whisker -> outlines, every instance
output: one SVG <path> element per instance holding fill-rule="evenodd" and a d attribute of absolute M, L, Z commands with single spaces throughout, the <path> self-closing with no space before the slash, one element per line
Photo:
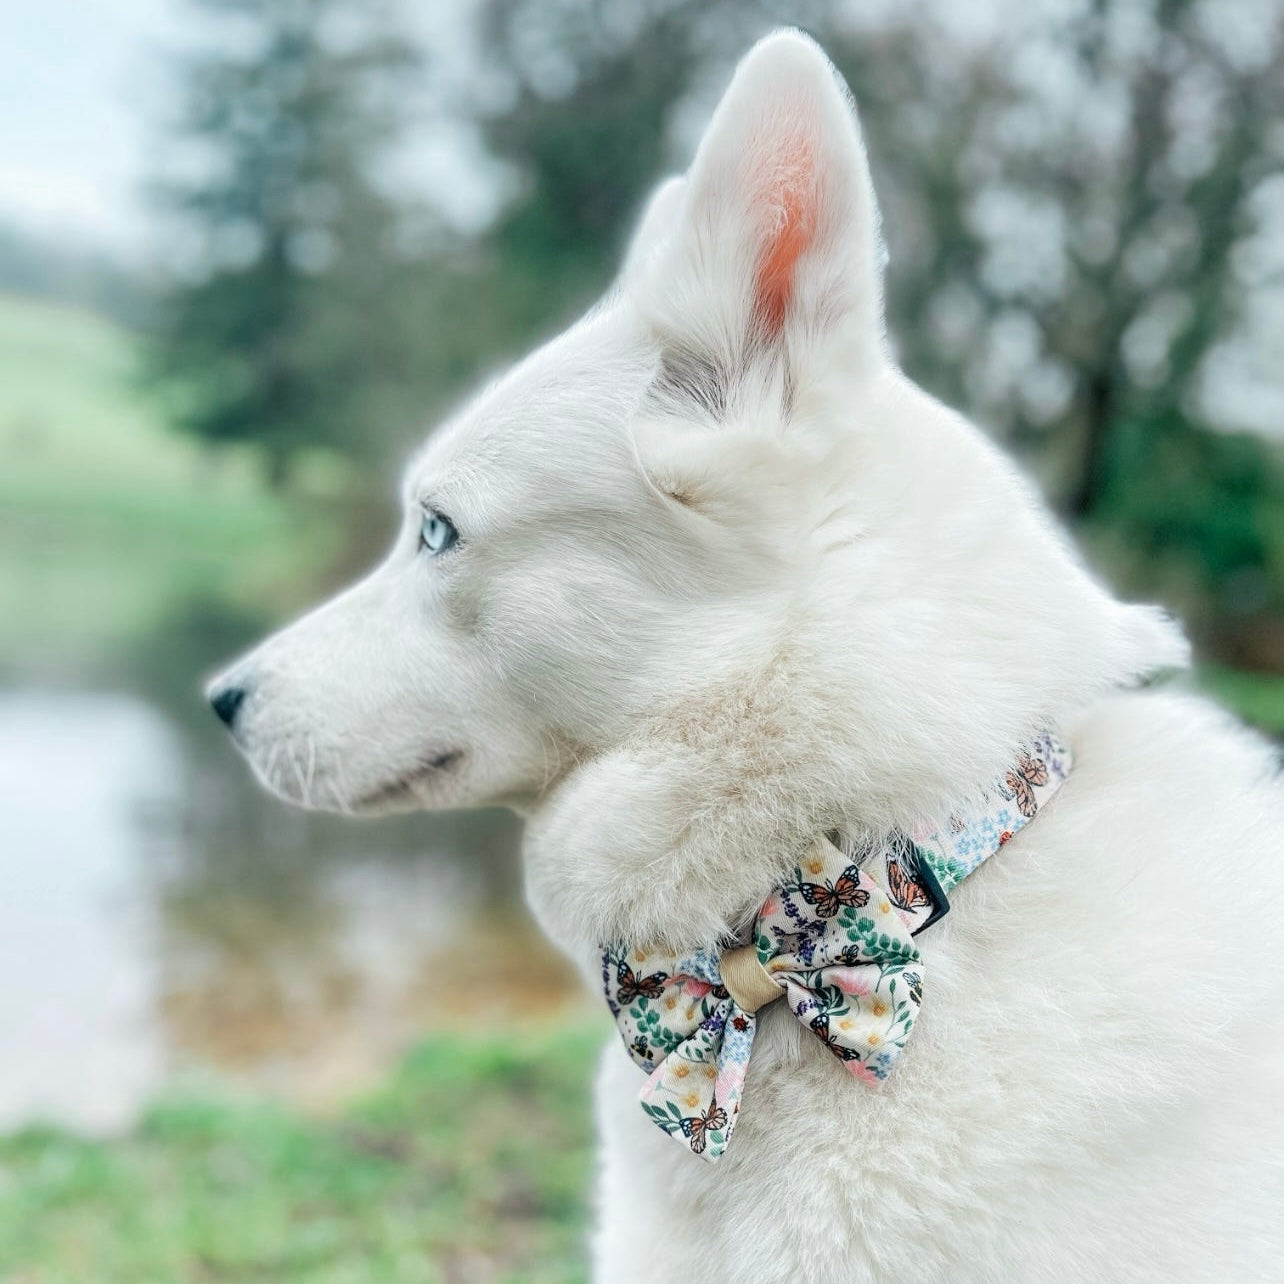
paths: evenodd
<path fill-rule="evenodd" d="M 336 805 L 344 815 L 353 815 L 353 810 L 350 802 L 351 790 L 343 760 L 334 760 L 332 771 L 336 782 L 331 786 Z"/>
<path fill-rule="evenodd" d="M 310 733 L 307 738 L 308 756 L 305 789 L 305 805 L 312 807 L 312 793 L 316 762 L 316 750 L 314 737 Z"/>
<path fill-rule="evenodd" d="M 288 761 L 293 772 L 299 791 L 299 800 L 304 802 L 304 776 L 295 745 L 291 743 Z"/>
<path fill-rule="evenodd" d="M 262 767 L 262 775 L 269 788 L 276 789 L 275 770 L 280 748 L 279 742 L 273 742 L 266 764 Z"/>

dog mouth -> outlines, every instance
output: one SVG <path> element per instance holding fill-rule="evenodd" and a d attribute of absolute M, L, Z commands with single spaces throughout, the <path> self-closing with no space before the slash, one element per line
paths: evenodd
<path fill-rule="evenodd" d="M 461 763 L 465 755 L 462 750 L 453 749 L 434 752 L 420 761 L 416 766 L 357 798 L 353 804 L 354 810 L 364 811 L 379 810 L 418 800 L 420 788 L 435 781 L 443 774 L 451 771 Z"/>
<path fill-rule="evenodd" d="M 374 787 L 363 792 L 347 787 L 346 774 L 337 760 L 321 763 L 310 739 L 303 747 L 285 741 L 262 754 L 239 745 L 261 784 L 283 801 L 306 810 L 318 810 L 349 814 L 374 814 L 434 805 L 432 786 L 451 773 L 467 756 L 462 749 L 442 749 L 429 752 L 412 765 Z"/>

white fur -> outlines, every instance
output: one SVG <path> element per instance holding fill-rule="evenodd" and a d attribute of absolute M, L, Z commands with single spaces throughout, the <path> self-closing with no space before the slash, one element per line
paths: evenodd
<path fill-rule="evenodd" d="M 354 810 L 508 802 L 528 815 L 528 896 L 546 931 L 593 975 L 597 942 L 617 937 L 695 947 L 735 931 L 816 832 L 874 833 L 944 812 L 991 780 L 1034 729 L 1054 725 L 1070 737 L 1079 765 L 1046 813 L 954 892 L 952 914 L 920 938 L 927 969 L 924 1012 L 897 1071 L 879 1091 L 858 1084 L 782 1009 L 765 1010 L 733 1145 L 716 1168 L 700 1163 L 650 1125 L 636 1104 L 640 1075 L 614 1041 L 604 1055 L 597 1103 L 603 1138 L 596 1278 L 606 1284 L 652 1281 L 1264 1281 L 1282 1278 L 1281 970 L 1274 948 L 1283 890 L 1284 807 L 1268 748 L 1197 699 L 1119 689 L 1186 658 L 1180 634 L 1156 611 L 1118 604 L 1086 573 L 1027 485 L 975 430 L 906 381 L 882 343 L 878 224 L 856 120 L 827 60 L 805 37 L 782 32 L 747 55 L 686 177 L 663 186 L 646 214 L 617 287 L 585 320 L 494 384 L 430 440 L 407 474 L 405 530 L 371 578 L 268 642 L 224 676 L 250 691 L 235 732 L 262 778 L 291 800 Z M 416 549 L 422 504 L 449 515 L 462 540 L 438 559 Z M 774 313 L 762 265 L 782 243 L 788 287 Z"/>

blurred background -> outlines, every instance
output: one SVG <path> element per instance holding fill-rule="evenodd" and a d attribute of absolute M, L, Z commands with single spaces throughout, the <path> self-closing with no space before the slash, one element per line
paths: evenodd
<path fill-rule="evenodd" d="M 1186 620 L 1201 656 L 1195 679 L 1272 735 L 1284 733 L 1284 12 L 1279 0 L 844 0 L 800 4 L 685 0 L 7 0 L 0 26 L 0 1281 L 555 1281 L 583 1279 L 588 1080 L 601 1022 L 523 916 L 515 821 L 499 813 L 358 824 L 300 815 L 261 797 L 200 700 L 201 678 L 241 647 L 357 573 L 392 540 L 397 463 L 468 386 L 574 316 L 607 287 L 645 193 L 664 173 L 683 168 L 738 55 L 769 26 L 795 22 L 820 38 L 857 95 L 884 217 L 891 333 L 908 372 L 1009 444 L 1076 530 L 1090 560 L 1125 596 L 1165 601 Z M 484 977 L 451 955 L 452 931 L 483 939 Z"/>

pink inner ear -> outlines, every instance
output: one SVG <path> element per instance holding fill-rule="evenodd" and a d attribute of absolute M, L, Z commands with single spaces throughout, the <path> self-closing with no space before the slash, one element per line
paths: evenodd
<path fill-rule="evenodd" d="M 792 139 L 773 155 L 774 166 L 762 176 L 757 200 L 774 214 L 758 263 L 754 295 L 756 319 L 767 337 L 775 337 L 783 326 L 790 303 L 798 260 L 815 240 L 818 199 L 813 148 L 809 140 L 800 136 Z"/>

